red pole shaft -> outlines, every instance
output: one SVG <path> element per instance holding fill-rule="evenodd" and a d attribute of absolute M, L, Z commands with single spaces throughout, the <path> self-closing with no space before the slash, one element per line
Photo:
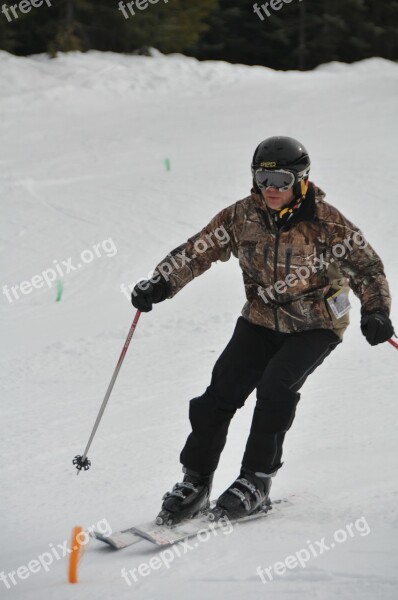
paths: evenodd
<path fill-rule="evenodd" d="M 388 342 L 397 349 L 398 349 L 398 343 L 391 339 L 389 339 Z"/>

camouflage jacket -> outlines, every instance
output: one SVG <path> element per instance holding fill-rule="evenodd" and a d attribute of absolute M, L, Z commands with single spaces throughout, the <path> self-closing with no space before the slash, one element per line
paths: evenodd
<path fill-rule="evenodd" d="M 261 196 L 252 190 L 251 195 L 222 210 L 199 232 L 169 254 L 154 270 L 168 281 L 168 297 L 172 299 L 189 281 L 205 272 L 216 260 L 227 261 L 232 253 L 238 260 L 242 270 L 247 300 L 241 313 L 249 322 L 282 332 L 289 333 L 318 328 L 333 329 L 341 338 L 349 322 L 348 292 L 350 287 L 360 300 L 363 314 L 381 310 L 389 315 L 391 299 L 382 261 L 357 228 L 334 207 L 324 200 L 325 193 L 312 183 L 301 207 L 291 220 L 279 228 Z"/>

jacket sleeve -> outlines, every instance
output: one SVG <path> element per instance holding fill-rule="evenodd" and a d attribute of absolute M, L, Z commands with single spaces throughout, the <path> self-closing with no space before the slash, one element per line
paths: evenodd
<path fill-rule="evenodd" d="M 380 257 L 367 241 L 360 230 L 340 213 L 338 213 L 339 218 L 331 225 L 332 235 L 330 242 L 331 255 L 329 260 L 334 262 L 348 279 L 351 288 L 360 301 L 362 314 L 380 311 L 390 315 L 391 299 L 388 282 L 384 270 L 384 266 Z"/>
<path fill-rule="evenodd" d="M 234 238 L 234 224 L 235 204 L 224 209 L 215 216 L 206 227 L 169 253 L 155 268 L 155 273 L 160 275 L 168 282 L 168 298 L 172 298 L 189 282 L 203 273 L 211 267 L 212 263 L 218 260 L 228 261 L 235 247 Z"/>

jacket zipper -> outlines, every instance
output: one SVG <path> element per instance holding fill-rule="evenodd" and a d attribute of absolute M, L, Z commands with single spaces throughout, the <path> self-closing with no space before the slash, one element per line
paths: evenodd
<path fill-rule="evenodd" d="M 277 282 L 277 267 L 278 259 L 279 239 L 280 231 L 279 228 L 276 232 L 275 236 L 274 255 L 274 284 L 278 283 Z M 274 305 L 274 311 L 275 327 L 276 331 L 279 331 L 278 312 L 277 314 L 278 307 Z"/>
<path fill-rule="evenodd" d="M 292 248 L 287 248 L 286 252 L 285 263 L 285 276 L 289 275 L 290 271 L 292 255 Z"/>

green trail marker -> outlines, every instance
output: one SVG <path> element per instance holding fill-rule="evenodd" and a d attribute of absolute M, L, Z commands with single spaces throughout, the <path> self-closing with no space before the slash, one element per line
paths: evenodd
<path fill-rule="evenodd" d="M 63 289 L 63 284 L 61 280 L 56 280 L 56 292 L 57 290 L 56 302 L 60 302 L 62 297 Z"/>
<path fill-rule="evenodd" d="M 164 164 L 167 171 L 171 171 L 171 163 L 169 158 L 168 158 L 164 160 Z"/>

